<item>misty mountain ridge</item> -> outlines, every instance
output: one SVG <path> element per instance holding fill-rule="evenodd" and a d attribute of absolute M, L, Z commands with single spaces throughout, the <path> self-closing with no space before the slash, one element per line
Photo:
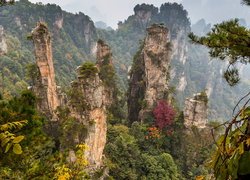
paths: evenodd
<path fill-rule="evenodd" d="M 21 0 L 14 6 L 7 6 L 0 9 L 0 25 L 3 26 L 7 43 L 9 44 L 8 51 L 1 59 L 1 71 L 6 72 L 6 89 L 13 93 L 18 93 L 12 88 L 14 84 L 21 89 L 28 85 L 25 79 L 25 67 L 27 63 L 34 62 L 34 57 L 31 44 L 27 42 L 26 38 L 38 20 L 42 20 L 47 23 L 52 32 L 53 43 L 52 42 L 57 81 L 63 87 L 68 84 L 76 75 L 74 71 L 82 62 L 94 59 L 93 52 L 97 39 L 104 39 L 111 47 L 114 57 L 114 63 L 120 78 L 120 85 L 124 92 L 127 86 L 127 73 L 132 63 L 132 59 L 139 47 L 139 41 L 144 39 L 146 28 L 155 23 L 163 23 L 170 31 L 173 50 L 170 76 L 172 85 L 176 90 L 177 102 L 181 108 L 186 97 L 189 97 L 196 93 L 207 89 L 209 95 L 210 117 L 212 119 L 227 116 L 230 112 L 236 101 L 243 93 L 240 89 L 243 89 L 249 82 L 244 80 L 242 84 L 237 87 L 230 89 L 223 79 L 221 74 L 226 66 L 222 63 L 217 61 L 210 61 L 206 48 L 199 46 L 190 44 L 187 35 L 193 30 L 202 35 L 208 32 L 212 26 L 201 20 L 191 27 L 191 24 L 188 17 L 188 12 L 184 10 L 183 6 L 176 3 L 165 3 L 159 8 L 152 5 L 143 4 L 135 6 L 134 11 L 134 15 L 129 16 L 124 22 L 120 22 L 117 30 L 106 29 L 106 25 L 102 23 L 98 23 L 105 29 L 99 29 L 95 27 L 94 23 L 89 17 L 82 13 L 74 14 L 63 11 L 59 6 L 52 4 L 43 5 L 41 4 L 33 4 L 26 0 Z M 218 99 L 218 92 L 223 99 Z M 11 46 L 14 42 L 18 46 Z M 22 61 L 18 60 L 21 56 Z"/>

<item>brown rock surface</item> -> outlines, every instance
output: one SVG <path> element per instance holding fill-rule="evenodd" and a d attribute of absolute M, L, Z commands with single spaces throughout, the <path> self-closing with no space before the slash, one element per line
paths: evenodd
<path fill-rule="evenodd" d="M 170 45 L 168 35 L 168 29 L 161 25 L 154 24 L 149 28 L 147 28 L 147 36 L 143 45 L 141 52 L 138 53 L 131 71 L 131 75 L 129 85 L 130 85 L 128 93 L 128 102 L 129 118 L 131 122 L 145 119 L 148 113 L 151 112 L 154 106 L 158 100 L 162 99 L 166 99 L 168 96 L 168 92 L 169 66 L 171 58 L 170 49 Z"/>
<path fill-rule="evenodd" d="M 58 98 L 57 88 L 55 79 L 55 75 L 53 62 L 51 42 L 51 37 L 47 27 L 44 23 L 40 22 L 39 22 L 36 27 L 32 32 L 32 37 L 35 48 L 35 51 L 36 63 L 38 67 L 39 72 L 39 76 L 37 80 L 38 81 L 35 86 L 34 89 L 35 93 L 37 96 L 39 101 L 38 102 L 38 106 L 39 110 L 45 114 L 48 117 L 53 120 L 56 120 L 55 110 L 60 104 L 60 102 Z"/>
<path fill-rule="evenodd" d="M 88 150 L 86 152 L 86 156 L 92 168 L 99 168 L 102 164 L 102 160 L 103 152 L 106 142 L 106 133 L 107 129 L 106 118 L 106 99 L 105 88 L 100 78 L 99 79 L 98 71 L 94 74 L 88 77 L 83 77 L 80 73 L 82 67 L 79 67 L 78 72 L 79 70 L 79 75 L 77 80 L 72 84 L 74 92 L 77 93 L 76 100 L 70 100 L 71 115 L 87 127 L 88 130 L 87 135 L 84 139 L 79 139 L 78 141 L 83 142 L 88 146 Z M 96 70 L 98 70 L 96 66 Z"/>
<path fill-rule="evenodd" d="M 184 115 L 184 123 L 187 128 L 192 128 L 190 127 L 195 126 L 199 128 L 205 128 L 207 123 L 208 118 L 207 115 L 208 117 L 207 109 L 208 111 L 207 100 L 207 96 L 200 93 L 196 94 L 195 94 L 193 98 L 187 98 L 185 102 Z"/>

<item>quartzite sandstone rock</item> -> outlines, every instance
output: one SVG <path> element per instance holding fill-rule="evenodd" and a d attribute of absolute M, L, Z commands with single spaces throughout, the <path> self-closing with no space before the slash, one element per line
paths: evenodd
<path fill-rule="evenodd" d="M 71 99 L 70 107 L 71 111 L 71 116 L 75 117 L 77 120 L 87 127 L 87 135 L 82 139 L 78 139 L 78 141 L 83 142 L 88 146 L 88 150 L 86 152 L 86 156 L 89 162 L 91 167 L 96 168 L 100 167 L 102 164 L 103 151 L 106 143 L 106 134 L 107 130 L 106 117 L 107 119 L 106 112 L 106 97 L 105 88 L 102 81 L 99 76 L 98 71 L 94 74 L 88 77 L 85 77 L 80 74 L 81 67 L 78 68 L 79 74 L 78 79 L 72 85 L 73 90 L 77 95 L 74 101 Z"/>
<path fill-rule="evenodd" d="M 167 28 L 161 25 L 155 24 L 148 28 L 147 29 L 147 35 L 145 40 L 144 45 L 141 50 L 135 59 L 134 64 L 131 71 L 131 75 L 129 85 L 128 97 L 128 101 L 129 119 L 131 123 L 138 120 L 144 120 L 149 112 L 151 112 L 153 108 L 157 101 L 163 99 L 167 99 L 168 95 L 169 67 L 170 62 L 171 58 L 169 36 Z"/>
<path fill-rule="evenodd" d="M 58 97 L 56 81 L 55 80 L 55 75 L 53 62 L 51 42 L 51 37 L 47 27 L 44 23 L 40 22 L 39 22 L 36 27 L 32 32 L 32 37 L 35 48 L 35 51 L 36 63 L 38 67 L 38 71 L 39 75 L 38 75 L 36 84 L 33 88 L 35 93 L 38 98 L 38 109 L 42 112 L 48 117 L 52 120 L 57 120 L 56 116 L 55 111 L 60 104 L 60 101 Z"/>
<path fill-rule="evenodd" d="M 199 128 L 205 128 L 207 123 L 208 118 L 207 115 L 208 117 L 207 109 L 208 111 L 207 100 L 208 102 L 207 96 L 206 94 L 198 93 L 199 94 L 195 94 L 193 98 L 187 98 L 185 102 L 184 113 L 184 123 L 187 128 L 192 128 L 190 127 L 195 126 Z"/>

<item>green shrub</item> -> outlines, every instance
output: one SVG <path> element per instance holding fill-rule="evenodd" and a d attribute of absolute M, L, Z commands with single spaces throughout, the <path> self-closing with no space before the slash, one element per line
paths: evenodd
<path fill-rule="evenodd" d="M 90 78 L 95 76 L 96 74 L 97 72 L 98 74 L 98 70 L 94 63 L 90 62 L 85 62 L 79 69 L 79 75 L 84 78 Z"/>

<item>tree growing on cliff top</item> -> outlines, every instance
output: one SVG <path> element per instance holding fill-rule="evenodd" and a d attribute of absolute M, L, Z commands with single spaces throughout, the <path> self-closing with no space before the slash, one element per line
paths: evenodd
<path fill-rule="evenodd" d="M 248 98 L 242 107 L 231 120 L 224 123 L 217 127 L 226 126 L 225 132 L 218 140 L 216 144 L 217 149 L 211 159 L 210 165 L 214 170 L 215 177 L 220 180 L 231 179 L 249 179 L 250 173 L 250 168 L 249 164 L 250 154 L 250 106 L 246 107 L 250 101 L 250 92 L 240 100 L 236 106 L 236 107 L 246 98 Z M 211 57 L 216 58 L 220 58 L 221 60 L 228 61 L 228 67 L 224 74 L 224 76 L 228 83 L 232 86 L 236 85 L 240 79 L 236 64 L 241 63 L 246 64 L 250 63 L 250 30 L 239 25 L 238 20 L 236 19 L 218 24 L 204 37 L 198 37 L 192 33 L 189 36 L 192 42 L 203 45 L 209 48 Z M 242 0 L 242 3 L 246 5 L 250 5 L 250 0 Z"/>

